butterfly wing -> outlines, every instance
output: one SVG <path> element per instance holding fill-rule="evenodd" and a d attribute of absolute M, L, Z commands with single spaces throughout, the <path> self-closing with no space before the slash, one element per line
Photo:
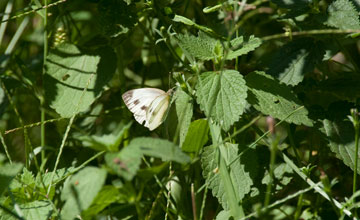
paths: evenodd
<path fill-rule="evenodd" d="M 147 112 L 150 107 L 151 103 L 158 97 L 167 93 L 162 90 L 153 88 L 139 88 L 141 89 L 136 89 L 130 90 L 126 92 L 122 95 L 122 100 L 123 98 L 124 102 L 130 111 L 134 114 L 135 120 L 141 124 L 143 124 L 143 122 L 147 120 L 146 118 Z"/>
<path fill-rule="evenodd" d="M 149 128 L 149 130 L 153 130 L 157 128 L 163 121 L 165 114 L 166 113 L 169 106 L 170 99 L 170 95 L 168 93 L 164 93 L 156 98 L 157 99 L 154 99 L 146 113 L 146 122 L 144 126 Z"/>

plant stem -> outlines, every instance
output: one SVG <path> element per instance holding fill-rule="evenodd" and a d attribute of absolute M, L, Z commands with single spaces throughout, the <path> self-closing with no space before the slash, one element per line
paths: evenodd
<path fill-rule="evenodd" d="M 274 171 L 275 165 L 276 153 L 277 149 L 278 141 L 274 140 L 271 145 L 271 149 L 270 162 L 269 170 L 270 180 L 267 186 L 267 190 L 265 196 L 264 206 L 266 207 L 269 206 L 270 202 L 272 186 L 274 177 Z"/>
<path fill-rule="evenodd" d="M 44 36 L 43 34 L 44 42 L 43 61 L 43 71 L 42 73 L 44 77 L 46 70 L 45 65 L 46 67 L 46 62 L 48 47 L 47 28 L 47 0 L 44 0 L 44 8 L 45 6 L 44 12 L 45 16 L 44 17 Z M 44 148 L 45 146 L 45 125 L 44 121 L 46 120 L 45 115 L 44 102 L 45 98 L 44 97 L 40 99 L 41 113 L 41 141 L 41 147 Z M 43 162 L 45 159 L 45 152 L 43 149 L 41 152 L 41 161 Z M 44 88 L 45 81 L 43 79 L 42 82 L 42 87 Z"/>
<path fill-rule="evenodd" d="M 357 192 L 356 191 L 357 181 L 358 161 L 358 154 L 359 136 L 359 125 L 358 116 L 358 112 L 356 109 L 352 109 L 352 121 L 354 126 L 355 134 L 355 151 L 354 156 L 353 181 L 353 193 Z"/>
<path fill-rule="evenodd" d="M 348 29 L 342 30 L 328 29 L 325 29 L 321 30 L 313 30 L 296 32 L 292 32 L 291 35 L 292 36 L 296 36 L 313 35 L 332 34 L 345 34 L 360 33 L 360 30 L 358 29 Z M 287 33 L 281 33 L 283 34 L 278 34 L 262 37 L 264 38 L 260 38 L 264 41 L 272 40 L 289 37 L 289 34 Z"/>

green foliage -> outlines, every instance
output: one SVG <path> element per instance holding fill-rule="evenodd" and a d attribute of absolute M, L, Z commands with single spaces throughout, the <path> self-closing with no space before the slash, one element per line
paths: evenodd
<path fill-rule="evenodd" d="M 247 90 L 242 75 L 238 72 L 234 70 L 225 70 L 221 72 L 206 72 L 201 74 L 197 86 L 197 101 L 200 105 L 200 107 L 208 117 L 212 118 L 215 122 L 219 123 L 224 130 L 229 130 L 231 125 L 235 122 L 239 120 L 240 116 L 243 112 L 246 104 Z"/>
<path fill-rule="evenodd" d="M 249 93 L 248 102 L 259 111 L 265 114 L 281 120 L 284 120 L 290 123 L 299 124 L 303 124 L 308 126 L 312 126 L 312 121 L 308 117 L 308 111 L 304 108 L 301 108 L 302 103 L 291 93 L 291 89 L 285 85 L 280 83 L 279 82 L 263 72 L 253 72 L 246 76 L 246 82 L 249 88 Z M 298 110 L 300 108 L 302 109 Z"/>
<path fill-rule="evenodd" d="M 336 0 L 330 4 L 327 10 L 328 14 L 327 20 L 323 23 L 326 25 L 337 28 L 342 29 L 359 29 L 360 27 L 359 13 L 356 9 L 353 4 L 350 0 Z"/>
<path fill-rule="evenodd" d="M 0 160 L 0 220 L 17 219 L 31 220 L 80 219 L 199 219 L 355 219 L 359 215 L 359 173 L 360 99 L 359 0 L 277 0 L 220 1 L 136 1 L 130 0 L 24 1 L 0 0 Z M 164 125 L 150 131 L 145 125 L 157 112 L 148 108 L 164 111 Z M 148 89 L 138 94 L 137 88 L 157 88 L 167 92 L 170 104 L 158 97 L 161 91 Z M 121 95 L 132 89 L 128 94 L 131 100 L 125 105 Z"/>

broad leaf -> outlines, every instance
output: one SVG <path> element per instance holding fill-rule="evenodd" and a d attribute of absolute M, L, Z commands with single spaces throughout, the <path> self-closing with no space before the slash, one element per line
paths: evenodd
<path fill-rule="evenodd" d="M 2 194 L 16 175 L 22 170 L 23 166 L 21 163 L 14 163 L 12 164 L 7 164 L 0 166 L 0 195 Z"/>
<path fill-rule="evenodd" d="M 285 45 L 278 50 L 272 57 L 268 72 L 269 74 L 274 76 L 282 82 L 288 85 L 296 85 L 302 81 L 305 74 L 312 71 L 317 63 L 321 61 L 323 57 L 324 51 L 319 43 L 315 43 L 312 39 L 300 39 L 291 42 Z"/>
<path fill-rule="evenodd" d="M 54 211 L 53 212 L 53 207 L 50 202 L 46 201 L 34 201 L 32 202 L 27 203 L 23 204 L 20 204 L 20 208 L 24 215 L 25 219 L 30 220 L 45 220 L 49 219 Z"/>
<path fill-rule="evenodd" d="M 203 110 L 208 117 L 213 119 L 220 124 L 223 129 L 227 131 L 234 122 L 238 121 L 244 110 L 246 104 L 247 90 L 244 79 L 240 73 L 234 70 L 225 70 L 222 72 L 206 72 L 201 74 L 196 87 L 197 89 L 197 101 L 200 105 L 201 110 Z"/>
<path fill-rule="evenodd" d="M 107 153 L 105 156 L 105 160 L 107 164 L 117 175 L 121 176 L 128 181 L 131 181 L 134 176 L 136 175 L 137 171 L 139 168 L 141 163 L 141 159 L 143 155 L 139 147 L 135 146 L 128 146 L 124 148 L 118 153 Z"/>
<path fill-rule="evenodd" d="M 209 130 L 208 121 L 204 119 L 199 119 L 191 123 L 185 140 L 182 146 L 182 150 L 185 152 L 189 152 L 197 154 L 206 143 L 208 140 L 208 136 Z"/>
<path fill-rule="evenodd" d="M 65 182 L 64 187 L 61 194 L 61 200 L 66 202 L 65 203 L 61 211 L 61 215 L 62 219 L 72 219 L 79 215 L 90 206 L 105 182 L 106 174 L 105 170 L 93 167 L 86 167 L 70 178 Z"/>
<path fill-rule="evenodd" d="M 178 89 L 175 96 L 176 96 L 175 104 L 176 106 L 176 112 L 178 120 L 179 132 L 179 146 L 181 147 L 183 143 L 185 140 L 186 135 L 187 135 L 193 113 L 193 102 L 192 98 L 188 94 L 183 91 L 179 89 Z"/>
<path fill-rule="evenodd" d="M 45 89 L 47 101 L 49 102 L 51 107 L 55 109 L 62 117 L 69 117 L 80 112 L 87 110 L 89 107 L 101 93 L 105 85 L 110 79 L 115 71 L 116 63 L 116 56 L 112 50 L 108 48 L 104 48 L 88 54 L 81 51 L 74 45 L 68 44 L 62 44 L 50 52 L 47 61 L 45 79 Z"/>
<path fill-rule="evenodd" d="M 160 158 L 165 161 L 173 161 L 184 164 L 190 162 L 190 160 L 189 156 L 182 152 L 180 148 L 176 145 L 169 141 L 156 138 L 144 137 L 140 137 L 142 138 L 136 138 L 131 141 L 129 146 L 126 148 L 129 148 L 134 147 L 134 148 L 138 147 L 143 154 L 147 156 L 156 157 Z"/>
<path fill-rule="evenodd" d="M 349 121 L 335 121 L 325 120 L 323 121 L 325 133 L 328 138 L 331 151 L 335 153 L 337 158 L 343 161 L 344 164 L 348 166 L 352 169 L 354 169 L 355 145 L 355 134 L 353 124 Z M 360 163 L 358 163 L 357 170 L 360 175 Z M 360 150 L 357 157 L 360 158 Z"/>
<path fill-rule="evenodd" d="M 292 92 L 289 87 L 279 82 L 263 72 L 253 72 L 249 74 L 245 78 L 249 89 L 249 93 L 248 102 L 252 105 L 259 111 L 265 114 L 281 120 L 285 119 L 285 121 L 299 125 L 302 124 L 309 126 L 312 126 L 312 121 L 308 117 L 308 112 L 303 106 L 301 110 L 297 110 L 303 105 Z"/>
<path fill-rule="evenodd" d="M 350 0 L 336 0 L 330 4 L 327 11 L 328 15 L 327 20 L 323 23 L 326 25 L 337 28 L 342 29 L 360 29 L 360 26 L 359 13 L 356 9 L 353 4 Z"/>
<path fill-rule="evenodd" d="M 229 208 L 224 187 L 225 187 L 224 183 L 220 175 L 218 167 L 218 150 L 216 146 L 208 146 L 204 148 L 201 160 L 203 171 L 203 175 L 208 183 L 213 195 L 218 198 L 219 201 L 222 205 L 225 210 Z M 250 172 L 253 172 L 255 168 L 254 164 L 250 164 L 257 156 L 249 151 L 244 154 L 236 161 L 232 163 L 229 170 L 230 174 L 231 180 L 235 189 L 234 189 L 240 200 L 243 199 L 246 194 L 250 192 L 250 188 L 253 184 L 252 178 L 250 176 Z M 227 161 L 231 161 L 237 157 L 238 153 L 238 146 L 235 144 L 225 143 L 226 153 Z M 248 163 L 244 164 L 244 158 L 249 157 L 253 159 Z"/>
<path fill-rule="evenodd" d="M 254 50 L 261 45 L 261 41 L 260 39 L 253 36 L 250 36 L 249 39 L 244 40 L 244 37 L 242 36 L 232 40 L 230 43 L 231 45 L 231 49 L 228 54 L 226 58 L 228 60 L 234 59 L 239 56 L 249 53 L 249 52 Z"/>

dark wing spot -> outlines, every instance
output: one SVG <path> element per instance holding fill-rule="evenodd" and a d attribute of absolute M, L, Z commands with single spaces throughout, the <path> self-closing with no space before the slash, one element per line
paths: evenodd
<path fill-rule="evenodd" d="M 142 110 L 147 110 L 147 107 L 146 106 L 142 106 L 141 109 Z"/>
<path fill-rule="evenodd" d="M 140 102 L 138 99 L 133 102 L 135 104 L 133 105 L 138 105 Z"/>

